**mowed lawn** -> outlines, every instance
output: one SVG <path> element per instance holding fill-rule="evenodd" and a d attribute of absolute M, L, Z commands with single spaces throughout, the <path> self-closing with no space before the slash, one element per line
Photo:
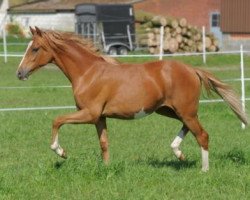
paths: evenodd
<path fill-rule="evenodd" d="M 64 160 L 55 155 L 50 149 L 51 129 L 52 121 L 56 116 L 75 111 L 73 109 L 21 111 L 0 111 L 0 199 L 97 199 L 111 200 L 144 199 L 152 200 L 171 199 L 250 199 L 250 130 L 248 126 L 245 130 L 241 130 L 241 123 L 224 103 L 200 103 L 199 116 L 203 125 L 210 135 L 210 171 L 206 173 L 201 173 L 201 160 L 200 149 L 192 134 L 188 134 L 181 147 L 188 160 L 180 163 L 174 156 L 170 148 L 171 143 L 182 126 L 180 122 L 154 114 L 143 119 L 128 121 L 108 119 L 108 125 L 111 161 L 109 166 L 103 165 L 100 155 L 100 149 L 94 125 L 66 125 L 61 128 L 59 137 L 61 146 L 68 152 L 68 159 Z M 73 106 L 74 104 L 71 88 L 45 87 L 49 86 L 66 86 L 70 84 L 61 72 L 54 67 L 49 66 L 33 74 L 28 81 L 23 82 L 16 79 L 15 72 L 21 58 L 10 58 L 7 64 L 2 63 L 4 58 L 0 58 L 0 108 L 17 108 L 59 106 Z M 188 57 L 176 58 L 191 64 L 209 69 L 221 79 L 240 78 L 239 57 L 234 55 L 218 57 L 214 56 L 208 57 L 208 64 L 203 66 L 199 57 Z M 246 57 L 246 77 L 250 78 L 250 59 Z M 240 93 L 240 82 L 229 82 L 236 90 Z M 250 98 L 250 83 L 249 80 L 246 84 L 246 96 Z M 141 59 L 120 59 L 129 62 L 141 62 Z M 245 103 L 250 109 L 250 100 Z M 219 98 L 215 96 L 211 98 Z"/>

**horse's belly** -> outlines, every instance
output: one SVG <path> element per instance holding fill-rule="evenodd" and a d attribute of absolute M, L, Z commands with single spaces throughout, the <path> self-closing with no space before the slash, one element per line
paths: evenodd
<path fill-rule="evenodd" d="M 112 118 L 127 119 L 137 119 L 145 117 L 149 115 L 153 112 L 154 112 L 154 109 L 144 109 L 144 107 L 142 106 L 137 107 L 133 107 L 132 104 L 129 108 L 129 106 L 120 106 L 116 105 L 118 106 L 109 106 L 104 109 L 103 114 L 104 116 Z"/>
<path fill-rule="evenodd" d="M 127 119 L 136 119 L 144 117 L 152 113 L 158 108 L 162 101 L 162 93 L 158 87 L 150 82 L 143 81 L 145 82 L 140 82 L 136 84 L 127 83 L 127 85 L 124 84 L 119 87 L 116 92 L 112 93 L 112 96 L 109 96 L 108 100 L 105 105 L 104 112 L 105 116 L 111 117 Z"/>
<path fill-rule="evenodd" d="M 103 116 L 110 118 L 125 119 L 129 120 L 134 119 L 139 119 L 147 116 L 151 114 L 152 113 L 146 113 L 146 112 L 141 110 L 141 111 L 134 113 L 117 113 L 103 114 Z"/>

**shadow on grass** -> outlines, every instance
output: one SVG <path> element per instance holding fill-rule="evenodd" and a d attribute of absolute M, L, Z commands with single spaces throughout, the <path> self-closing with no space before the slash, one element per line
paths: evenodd
<path fill-rule="evenodd" d="M 59 161 L 55 162 L 54 167 L 56 169 L 60 169 L 63 165 L 65 162 L 65 160 L 61 160 L 63 161 Z"/>
<path fill-rule="evenodd" d="M 153 158 L 149 158 L 151 159 L 148 159 L 147 163 L 151 166 L 157 168 L 170 167 L 176 170 L 180 170 L 184 168 L 195 168 L 196 166 L 196 162 L 198 161 L 194 161 L 184 160 L 186 161 L 173 160 L 167 161 L 169 160 L 161 160 Z"/>
<path fill-rule="evenodd" d="M 148 165 L 155 168 L 159 168 L 170 167 L 176 170 L 178 170 L 190 168 L 196 168 L 197 166 L 197 161 L 193 160 L 192 161 L 190 160 L 181 161 L 177 160 L 170 160 L 169 158 L 159 159 L 155 157 L 149 157 L 145 159 L 140 159 L 140 158 L 136 160 L 136 164 L 144 165 Z"/>

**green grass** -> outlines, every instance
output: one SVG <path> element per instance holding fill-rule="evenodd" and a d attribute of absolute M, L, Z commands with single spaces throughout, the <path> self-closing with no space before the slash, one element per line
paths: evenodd
<path fill-rule="evenodd" d="M 187 158 L 186 162 L 179 162 L 174 156 L 170 148 L 170 144 L 181 127 L 180 123 L 172 119 L 154 115 L 139 120 L 127 121 L 108 119 L 108 124 L 111 160 L 110 166 L 106 166 L 102 164 L 97 136 L 93 125 L 64 125 L 60 131 L 60 144 L 66 149 L 69 158 L 64 160 L 56 156 L 50 149 L 51 127 L 52 121 L 56 116 L 68 113 L 75 110 L 52 110 L 8 112 L 0 112 L 0 161 L 0 199 L 103 199 L 107 200 L 136 199 L 212 199 L 250 199 L 250 135 L 249 127 L 242 131 L 239 121 L 225 104 L 221 103 L 200 104 L 199 116 L 203 125 L 210 135 L 210 172 L 201 174 L 201 165 L 200 150 L 192 134 L 188 134 L 181 147 Z M 6 89 L 0 88 L 0 108 L 44 106 L 55 106 L 74 105 L 72 93 L 70 88 L 58 88 Z M 20 59 L 11 58 L 7 64 L 0 64 L 0 87 L 7 86 L 34 86 L 69 85 L 68 81 L 59 70 L 50 67 L 42 69 L 31 76 L 29 81 L 25 82 L 18 81 L 14 75 Z M 206 68 L 210 68 L 212 72 L 222 79 L 239 77 L 239 73 L 237 57 L 210 57 L 206 66 L 199 63 L 199 57 L 184 57 L 175 59 L 184 60 L 190 64 Z M 250 77 L 249 63 L 246 58 L 246 76 Z M 250 83 L 246 82 L 247 91 L 246 96 L 250 96 Z M 239 83 L 232 83 L 233 87 L 239 91 Z M 209 64 L 210 59 L 215 61 L 218 65 Z M 143 61 L 138 59 L 135 63 Z M 247 100 L 247 108 L 250 104 Z M 0 63 L 3 63 L 2 57 Z M 220 70 L 216 69 L 217 65 Z"/>
<path fill-rule="evenodd" d="M 27 38 L 22 38 L 18 37 L 8 36 L 6 39 L 7 45 L 8 43 L 7 48 L 7 52 L 10 53 L 16 53 L 20 54 L 24 53 L 27 47 L 28 42 L 31 40 Z M 4 52 L 3 45 L 0 45 L 0 53 Z M 2 44 L 3 42 L 3 38 L 0 38 L 0 43 Z"/>

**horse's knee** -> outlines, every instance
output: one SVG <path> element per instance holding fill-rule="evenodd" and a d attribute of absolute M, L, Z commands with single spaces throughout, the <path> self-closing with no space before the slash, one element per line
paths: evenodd
<path fill-rule="evenodd" d="M 54 120 L 52 123 L 52 128 L 55 129 L 59 129 L 62 125 L 62 120 L 61 122 L 60 117 L 59 117 L 55 119 Z"/>

